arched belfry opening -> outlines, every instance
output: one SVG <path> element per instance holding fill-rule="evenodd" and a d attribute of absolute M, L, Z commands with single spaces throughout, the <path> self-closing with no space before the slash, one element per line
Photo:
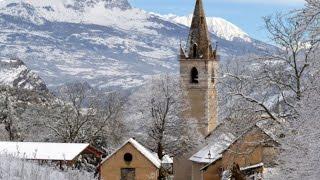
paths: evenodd
<path fill-rule="evenodd" d="M 191 71 L 191 83 L 196 83 L 194 84 L 199 83 L 198 79 L 198 75 L 199 75 L 198 71 L 194 66 Z"/>
<path fill-rule="evenodd" d="M 197 44 L 194 44 L 193 47 L 193 58 L 196 58 L 197 56 Z"/>

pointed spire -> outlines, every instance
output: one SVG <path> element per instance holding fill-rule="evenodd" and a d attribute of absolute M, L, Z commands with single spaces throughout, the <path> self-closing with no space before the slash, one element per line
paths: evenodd
<path fill-rule="evenodd" d="M 198 59 L 210 59 L 212 56 L 212 47 L 211 43 L 207 26 L 206 18 L 203 6 L 202 0 L 196 0 L 196 4 L 195 7 L 192 21 L 189 34 L 189 38 L 187 47 L 189 52 L 188 54 L 189 58 Z"/>

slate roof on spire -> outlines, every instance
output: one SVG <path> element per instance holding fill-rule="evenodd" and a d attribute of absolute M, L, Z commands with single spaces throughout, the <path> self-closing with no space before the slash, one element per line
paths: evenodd
<path fill-rule="evenodd" d="M 190 29 L 188 43 L 187 48 L 189 52 L 189 54 L 188 52 L 189 58 L 198 59 L 210 59 L 213 55 L 212 47 L 210 39 L 209 32 L 207 26 L 206 18 L 203 6 L 203 4 L 202 0 L 196 0 L 196 4 L 195 7 L 192 21 Z"/>

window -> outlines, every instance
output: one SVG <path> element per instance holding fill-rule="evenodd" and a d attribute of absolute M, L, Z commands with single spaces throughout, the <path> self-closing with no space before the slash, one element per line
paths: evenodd
<path fill-rule="evenodd" d="M 124 154 L 124 161 L 127 162 L 131 162 L 133 158 L 133 157 L 131 153 L 128 153 Z"/>
<path fill-rule="evenodd" d="M 194 44 L 193 47 L 193 57 L 196 58 L 197 56 L 197 44 Z"/>
<path fill-rule="evenodd" d="M 133 168 L 122 168 L 121 171 L 121 180 L 135 180 L 135 169 Z"/>
<path fill-rule="evenodd" d="M 199 82 L 198 79 L 198 71 L 194 66 L 191 71 L 191 83 L 198 83 Z"/>

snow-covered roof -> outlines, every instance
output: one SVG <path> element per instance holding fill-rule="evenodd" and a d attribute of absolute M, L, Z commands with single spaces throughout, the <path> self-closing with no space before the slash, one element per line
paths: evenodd
<path fill-rule="evenodd" d="M 263 163 L 259 163 L 254 165 L 243 167 L 241 167 L 240 170 L 243 171 L 251 169 L 259 168 L 264 166 L 264 164 Z"/>
<path fill-rule="evenodd" d="M 223 152 L 232 144 L 255 127 L 260 129 L 273 140 L 277 142 L 275 137 L 276 137 L 275 133 L 280 130 L 277 127 L 276 129 L 274 124 L 271 124 L 267 125 L 269 121 L 265 121 L 257 123 L 247 130 L 239 136 L 236 136 L 230 132 L 229 133 L 227 129 L 224 129 L 227 124 L 222 123 L 210 134 L 210 138 L 208 142 L 208 145 L 203 148 L 188 159 L 194 162 L 205 163 L 211 163 L 216 161 L 221 158 Z"/>
<path fill-rule="evenodd" d="M 224 150 L 228 148 L 235 138 L 233 134 L 229 133 L 222 133 L 216 138 L 212 141 L 206 146 L 189 158 L 192 161 L 202 163 L 210 163 L 219 159 L 220 157 L 221 159 L 221 154 Z"/>
<path fill-rule="evenodd" d="M 276 122 L 272 121 L 264 120 L 266 121 L 261 121 L 256 124 L 256 126 L 257 126 L 265 133 L 270 137 L 276 142 L 279 143 L 279 138 L 277 137 L 280 133 L 281 135 L 282 129 L 282 125 Z"/>
<path fill-rule="evenodd" d="M 34 160 L 63 160 L 67 161 L 72 160 L 77 157 L 80 153 L 90 146 L 89 144 L 66 143 L 53 143 L 31 142 L 0 142 L 0 154 L 7 154 L 12 155 L 19 158 Z"/>
<path fill-rule="evenodd" d="M 269 133 L 265 132 L 268 130 L 266 129 L 265 129 L 257 124 L 260 124 L 258 123 L 254 125 L 247 130 L 242 134 L 235 139 L 230 145 L 234 144 L 235 143 L 244 136 L 251 131 L 256 128 L 257 129 L 261 130 L 261 132 L 268 136 L 270 139 L 278 145 L 279 145 L 279 143 L 276 139 L 275 140 L 273 135 L 272 137 Z M 225 152 L 227 150 L 226 148 Z"/>
<path fill-rule="evenodd" d="M 121 146 L 106 158 L 104 159 L 102 163 L 103 163 L 109 159 L 111 157 L 118 151 L 127 144 L 130 143 L 134 147 L 143 155 L 150 161 L 158 168 L 162 167 L 161 166 L 161 162 L 159 158 L 152 152 L 146 148 L 134 139 L 132 138 L 131 138 L 128 140 Z"/>

